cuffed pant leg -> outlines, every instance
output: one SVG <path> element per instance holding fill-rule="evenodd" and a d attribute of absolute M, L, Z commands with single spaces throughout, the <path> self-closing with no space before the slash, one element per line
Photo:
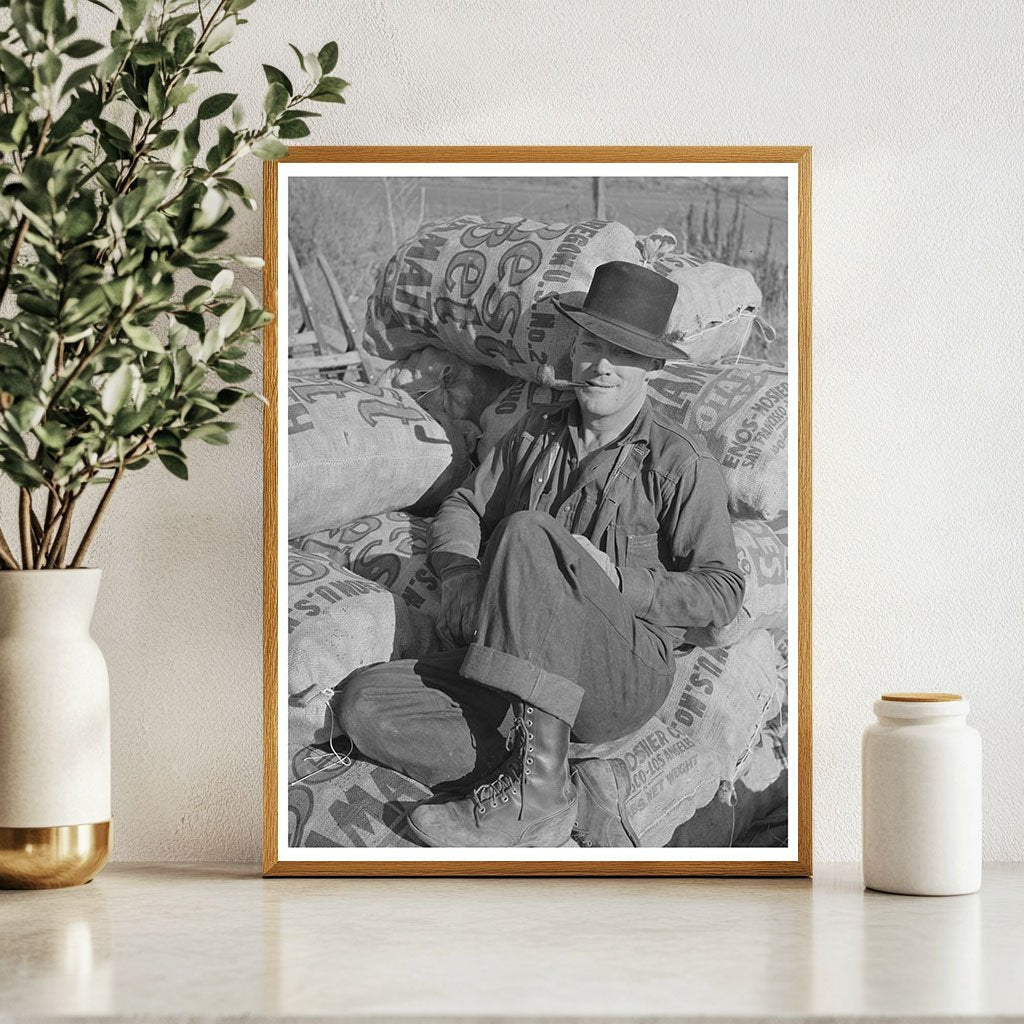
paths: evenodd
<path fill-rule="evenodd" d="M 509 698 L 463 677 L 459 672 L 465 653 L 465 649 L 435 653 L 418 660 L 395 661 L 355 672 L 343 689 L 336 708 L 337 720 L 360 754 L 434 788 L 464 784 L 501 761 L 506 753 L 502 724 L 509 710 Z"/>
<path fill-rule="evenodd" d="M 477 641 L 470 647 L 461 671 L 464 675 L 529 701 L 572 724 L 574 737 L 584 742 L 601 742 L 628 734 L 649 719 L 666 697 L 675 665 L 666 636 L 636 618 L 620 592 L 589 553 L 553 517 L 541 512 L 518 512 L 504 520 L 492 535 L 481 567 L 486 580 L 481 599 Z"/>

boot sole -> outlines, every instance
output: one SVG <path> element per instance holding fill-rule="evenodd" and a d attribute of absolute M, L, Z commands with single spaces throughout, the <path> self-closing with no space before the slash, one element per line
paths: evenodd
<path fill-rule="evenodd" d="M 555 816 L 535 824 L 525 831 L 518 842 L 495 845 L 462 847 L 487 849 L 561 847 L 575 845 L 572 839 L 572 826 L 577 814 L 577 800 L 574 795 L 573 802 L 557 815 L 560 821 L 555 823 Z M 457 845 L 447 842 L 438 842 L 434 837 L 422 832 L 410 818 L 406 816 L 405 823 L 406 831 L 411 834 L 425 846 L 431 848 L 449 848 Z M 549 839 L 547 835 L 554 833 Z M 535 834 L 539 829 L 540 835 Z"/>

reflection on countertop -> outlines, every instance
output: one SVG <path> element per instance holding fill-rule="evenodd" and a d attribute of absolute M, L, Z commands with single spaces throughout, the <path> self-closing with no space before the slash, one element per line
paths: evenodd
<path fill-rule="evenodd" d="M 255 865 L 112 865 L 93 883 L 76 889 L 0 893 L 0 1020 L 63 1015 L 154 1015 L 163 1019 L 304 1016 L 552 1017 L 601 1018 L 656 1016 L 669 1019 L 741 1016 L 895 1017 L 1024 1015 L 1024 989 L 1018 977 L 1024 957 L 1024 865 L 989 865 L 980 894 L 942 898 L 901 897 L 863 891 L 858 865 L 824 865 L 810 880 L 692 879 L 261 879 Z"/>

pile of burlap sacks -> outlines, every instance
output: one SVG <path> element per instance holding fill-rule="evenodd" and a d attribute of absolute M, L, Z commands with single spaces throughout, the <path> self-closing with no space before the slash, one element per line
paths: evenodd
<path fill-rule="evenodd" d="M 723 467 L 746 592 L 739 616 L 723 629 L 690 629 L 667 701 L 646 726 L 620 741 L 593 746 L 574 744 L 571 757 L 618 757 L 630 771 L 629 811 L 644 846 L 785 845 L 787 825 L 787 376 L 785 370 L 743 357 L 762 297 L 750 273 L 669 251 L 675 241 L 658 234 L 640 240 L 622 224 L 594 220 L 570 225 L 465 216 L 427 225 L 388 260 L 367 306 L 363 380 L 290 379 L 288 389 L 288 718 L 290 846 L 407 846 L 401 823 L 410 806 L 430 794 L 421 784 L 358 757 L 335 721 L 334 706 L 349 674 L 363 666 L 438 650 L 439 585 L 425 557 L 432 515 L 443 498 L 534 402 L 574 401 L 572 393 L 553 391 L 545 382 L 570 376 L 569 351 L 575 328 L 552 308 L 555 295 L 581 301 L 596 266 L 611 260 L 645 262 L 680 286 L 667 336 L 681 353 L 650 385 L 654 406 L 703 442 Z"/>

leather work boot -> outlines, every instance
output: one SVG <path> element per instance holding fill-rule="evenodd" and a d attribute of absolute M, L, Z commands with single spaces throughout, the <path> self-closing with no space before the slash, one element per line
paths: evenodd
<path fill-rule="evenodd" d="M 639 847 L 639 838 L 629 818 L 626 803 L 630 788 L 629 772 L 625 764 L 620 758 L 590 759 L 572 762 L 571 777 L 578 794 L 577 816 L 573 829 L 573 837 L 581 847 Z"/>
<path fill-rule="evenodd" d="M 410 832 L 429 847 L 558 847 L 568 843 L 576 814 L 577 798 L 568 774 L 568 754 L 570 727 L 566 722 L 520 701 L 513 701 L 515 719 L 507 741 L 509 756 L 485 781 L 475 786 L 467 796 L 448 802 L 419 804 L 411 811 L 408 818 Z"/>

